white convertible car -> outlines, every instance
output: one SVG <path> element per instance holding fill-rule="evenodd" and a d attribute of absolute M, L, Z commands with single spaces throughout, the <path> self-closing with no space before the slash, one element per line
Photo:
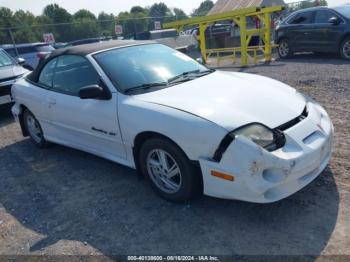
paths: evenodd
<path fill-rule="evenodd" d="M 25 136 L 29 135 L 40 148 L 51 142 L 79 149 L 136 169 L 147 178 L 157 192 L 168 200 L 185 201 L 198 192 L 215 197 L 261 203 L 274 202 L 293 194 L 314 180 L 324 169 L 330 160 L 333 131 L 333 126 L 327 113 L 319 104 L 283 83 L 261 76 L 211 70 L 183 54 L 163 45 L 151 42 L 131 41 L 111 41 L 56 50 L 39 65 L 37 69 L 24 79 L 17 82 L 12 89 L 15 104 L 12 111 Z"/>

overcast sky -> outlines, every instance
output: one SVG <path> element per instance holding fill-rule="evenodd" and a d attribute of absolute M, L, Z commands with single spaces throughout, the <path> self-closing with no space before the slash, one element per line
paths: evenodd
<path fill-rule="evenodd" d="M 193 9 L 197 8 L 203 0 L 98 0 L 44 0 L 0 0 L 0 6 L 4 6 L 9 8 L 15 11 L 21 9 L 30 11 L 36 15 L 41 14 L 44 7 L 48 4 L 52 3 L 56 3 L 68 10 L 71 14 L 82 8 L 87 9 L 91 11 L 97 15 L 99 12 L 104 11 L 110 13 L 117 14 L 122 11 L 129 11 L 131 7 L 137 5 L 144 6 L 148 6 L 158 2 L 162 2 L 166 3 L 170 7 L 178 7 L 183 9 L 187 14 L 191 13 Z M 336 5 L 346 3 L 350 3 L 350 0 L 328 0 L 329 5 Z M 299 0 L 284 0 L 287 2 L 295 2 Z"/>

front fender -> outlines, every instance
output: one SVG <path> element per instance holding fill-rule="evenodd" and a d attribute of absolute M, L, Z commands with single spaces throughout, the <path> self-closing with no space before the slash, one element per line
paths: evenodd
<path fill-rule="evenodd" d="M 185 153 L 190 160 L 198 161 L 200 157 L 212 157 L 216 150 L 222 139 L 228 133 L 225 129 L 212 122 L 186 112 L 165 106 L 142 101 L 133 98 L 129 96 L 123 96 L 122 94 L 118 100 L 119 120 L 124 143 L 129 148 L 134 146 L 135 137 L 142 132 L 154 132 L 159 133 L 167 137 L 176 143 Z"/>

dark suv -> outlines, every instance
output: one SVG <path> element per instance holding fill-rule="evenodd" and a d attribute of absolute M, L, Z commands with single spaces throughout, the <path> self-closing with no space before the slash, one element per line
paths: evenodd
<path fill-rule="evenodd" d="M 275 41 L 279 45 L 278 50 L 279 56 L 282 58 L 286 58 L 291 56 L 296 52 L 310 52 L 340 53 L 343 58 L 350 60 L 350 5 L 348 6 L 340 6 L 331 8 L 325 7 L 318 7 L 305 9 L 295 12 L 290 15 L 277 26 L 276 30 Z"/>

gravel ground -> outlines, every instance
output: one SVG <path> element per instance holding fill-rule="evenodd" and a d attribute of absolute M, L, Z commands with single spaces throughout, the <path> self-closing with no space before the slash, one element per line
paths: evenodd
<path fill-rule="evenodd" d="M 216 199 L 202 196 L 186 204 L 169 203 L 156 196 L 146 182 L 138 179 L 135 171 L 89 154 L 57 145 L 43 151 L 34 147 L 29 139 L 22 137 L 18 125 L 14 123 L 9 113 L 3 110 L 0 115 L 0 254 L 14 255 L 18 254 L 55 255 L 67 254 L 76 255 L 99 254 L 105 256 L 133 254 L 146 255 L 155 254 L 270 255 L 350 255 L 350 185 L 349 172 L 350 138 L 349 134 L 350 122 L 350 63 L 334 57 L 316 57 L 312 55 L 302 55 L 293 59 L 244 69 L 236 68 L 224 68 L 224 70 L 241 71 L 268 76 L 285 82 L 310 95 L 326 107 L 333 121 L 336 131 L 334 154 L 329 167 L 311 184 L 291 197 L 273 204 L 264 205 Z"/>

